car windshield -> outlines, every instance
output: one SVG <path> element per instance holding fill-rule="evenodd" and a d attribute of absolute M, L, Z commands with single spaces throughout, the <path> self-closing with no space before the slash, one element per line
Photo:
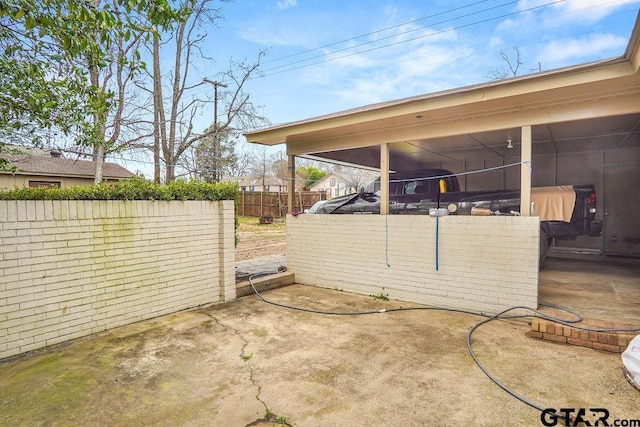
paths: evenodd
<path fill-rule="evenodd" d="M 409 181 L 405 183 L 404 188 L 404 194 L 424 194 L 429 192 L 429 182 L 425 180 L 418 180 L 416 181 Z"/>
<path fill-rule="evenodd" d="M 326 201 L 318 201 L 308 209 L 307 213 L 316 213 L 319 207 L 323 205 Z"/>

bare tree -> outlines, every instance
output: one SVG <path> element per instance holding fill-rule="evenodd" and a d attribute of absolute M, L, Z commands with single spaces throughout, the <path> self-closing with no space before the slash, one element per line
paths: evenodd
<path fill-rule="evenodd" d="M 182 171 L 180 175 L 176 174 L 176 177 L 183 176 L 200 179 L 209 182 L 216 182 L 226 178 L 243 176 L 251 173 L 252 167 L 254 163 L 254 154 L 241 148 L 242 144 L 237 138 L 231 139 L 222 137 L 217 141 L 213 141 L 213 134 L 207 137 L 202 139 L 197 145 L 193 145 L 186 151 L 177 164 L 177 168 Z"/>
<path fill-rule="evenodd" d="M 96 142 L 93 148 L 93 158 L 96 163 L 96 170 L 93 182 L 98 183 L 102 181 L 103 162 L 106 154 L 118 151 L 128 144 L 121 137 L 124 133 L 125 128 L 131 129 L 137 121 L 133 116 L 135 109 L 130 107 L 132 82 L 136 70 L 135 65 L 139 60 L 138 52 L 143 34 L 140 30 L 128 41 L 121 37 L 116 39 L 114 45 L 110 50 L 110 61 L 104 67 L 100 67 L 92 58 L 87 58 L 87 64 L 91 85 L 103 93 L 113 93 L 111 101 L 114 108 L 107 110 L 95 109 L 94 114 L 94 121 Z"/>
<path fill-rule="evenodd" d="M 201 132 L 194 130 L 194 119 L 212 99 L 211 92 L 202 90 L 207 83 L 203 81 L 193 84 L 188 83 L 196 59 L 206 59 L 200 47 L 208 35 L 198 30 L 205 22 L 215 25 L 222 16 L 219 8 L 212 7 L 214 0 L 182 0 L 179 6 L 185 19 L 175 24 L 167 41 L 163 44 L 155 38 L 151 51 L 153 58 L 152 70 L 148 76 L 152 84 L 139 83 L 153 99 L 153 120 L 145 137 L 147 142 L 143 146 L 154 153 L 154 181 L 160 182 L 160 165 L 164 165 L 164 182 L 172 182 L 180 173 L 175 170 L 182 164 L 193 166 L 192 173 L 197 174 L 193 148 L 206 138 L 213 138 L 214 144 L 223 139 L 232 140 L 235 135 L 251 127 L 257 127 L 267 121 L 256 113 L 257 109 L 249 100 L 249 95 L 243 91 L 245 83 L 257 74 L 263 52 L 259 54 L 256 63 L 240 62 L 230 60 L 228 69 L 215 75 L 218 81 L 214 88 L 217 96 L 213 99 L 216 112 L 220 108 L 221 114 L 215 114 L 214 123 Z M 174 60 L 168 72 L 164 72 L 161 58 L 165 52 L 170 52 Z M 209 171 L 220 171 L 214 178 L 218 181 L 223 169 L 214 165 Z M 219 86 L 226 89 L 218 94 Z M 190 159 L 182 158 L 191 155 Z"/>
<path fill-rule="evenodd" d="M 236 161 L 228 164 L 228 166 L 224 169 L 225 175 L 224 177 L 236 177 L 245 175 L 249 173 L 251 160 L 251 154 L 246 151 L 236 152 Z"/>
<path fill-rule="evenodd" d="M 253 149 L 250 158 L 250 163 L 249 170 L 251 175 L 257 177 L 262 177 L 262 181 L 263 189 L 265 184 L 265 178 L 268 176 L 273 176 L 271 167 L 273 163 L 274 159 L 272 155 L 268 153 L 268 147 L 261 146 Z"/>
<path fill-rule="evenodd" d="M 272 163 L 271 168 L 272 172 L 275 176 L 285 180 L 289 179 L 288 168 L 288 161 L 282 158 L 280 152 L 276 160 Z"/>
<path fill-rule="evenodd" d="M 515 47 L 514 48 L 516 55 L 515 59 L 511 59 L 505 50 L 500 51 L 501 60 L 507 64 L 508 70 L 494 68 L 488 73 L 487 77 L 492 80 L 501 80 L 506 78 L 515 77 L 518 75 L 518 71 L 522 64 L 519 48 Z"/>
<path fill-rule="evenodd" d="M 353 188 L 357 193 L 379 176 L 378 173 L 368 170 L 357 168 L 336 166 L 334 169 L 335 174 L 342 178 L 342 179 L 348 187 Z"/>
<path fill-rule="evenodd" d="M 196 31 L 205 20 L 213 23 L 220 18 L 219 9 L 210 8 L 211 0 L 183 0 L 179 7 L 186 19 L 175 24 L 171 32 L 171 36 L 167 43 L 160 43 L 159 39 L 154 39 L 152 51 L 153 60 L 152 75 L 152 88 L 145 88 L 153 96 L 153 132 L 154 174 L 154 180 L 159 183 L 160 163 L 161 158 L 165 167 L 165 181 L 170 182 L 176 178 L 175 169 L 180 157 L 197 140 L 193 132 L 193 119 L 206 100 L 195 97 L 186 101 L 185 92 L 203 84 L 188 85 L 187 80 L 191 66 L 193 52 L 199 50 L 198 45 L 207 35 Z M 162 73 L 161 56 L 163 51 L 170 49 L 174 51 L 174 61 L 170 72 L 166 74 Z M 164 95 L 165 79 L 171 80 L 168 84 L 168 96 Z"/>

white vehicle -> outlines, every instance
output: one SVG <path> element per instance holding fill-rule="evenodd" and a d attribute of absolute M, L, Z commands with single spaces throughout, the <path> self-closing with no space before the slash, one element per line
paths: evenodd
<path fill-rule="evenodd" d="M 325 204 L 326 202 L 326 200 L 322 200 L 315 203 L 310 208 L 305 211 L 305 213 L 312 214 L 318 213 L 317 212 L 318 208 Z"/>

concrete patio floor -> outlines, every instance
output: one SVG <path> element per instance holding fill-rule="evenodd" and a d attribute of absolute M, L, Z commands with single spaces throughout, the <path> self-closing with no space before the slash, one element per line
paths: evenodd
<path fill-rule="evenodd" d="M 539 301 L 563 306 L 577 311 L 586 318 L 601 320 L 607 322 L 616 322 L 640 326 L 640 259 L 615 258 L 600 256 L 583 256 L 576 257 L 569 254 L 558 254 L 545 260 L 540 272 L 539 289 Z"/>
<path fill-rule="evenodd" d="M 472 315 L 430 310 L 408 311 L 360 316 L 321 315 L 268 305 L 253 295 L 228 303 L 210 306 L 131 325 L 10 360 L 0 361 L 0 425 L 16 426 L 61 425 L 169 425 L 256 426 L 276 425 L 309 426 L 540 425 L 540 412 L 516 400 L 490 381 L 472 361 L 466 346 L 467 332 L 482 319 Z M 487 369 L 506 386 L 543 407 L 563 408 L 607 408 L 612 419 L 640 419 L 640 394 L 623 378 L 620 355 L 585 348 L 561 345 L 527 338 L 528 323 L 514 320 L 494 322 L 481 326 L 473 336 L 474 350 Z M 356 311 L 409 306 L 409 304 L 300 285 L 293 285 L 266 292 L 265 297 L 282 303 L 333 311 Z"/>

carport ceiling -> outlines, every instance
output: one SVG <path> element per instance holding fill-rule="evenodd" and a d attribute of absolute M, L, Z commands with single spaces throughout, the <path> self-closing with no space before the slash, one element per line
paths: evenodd
<path fill-rule="evenodd" d="M 430 164 L 448 161 L 498 160 L 507 158 L 520 157 L 520 128 L 505 129 L 428 139 L 420 139 L 390 144 L 390 168 L 394 170 L 402 170 L 404 165 L 409 164 L 414 168 L 420 164 Z M 571 121 L 532 126 L 533 155 L 640 147 L 640 113 L 608 117 L 602 117 L 584 120 Z M 319 153 L 315 153 L 308 157 L 334 162 L 338 162 L 378 168 L 380 164 L 380 149 L 378 145 Z M 513 148 L 507 148 L 508 140 L 512 141 Z"/>

